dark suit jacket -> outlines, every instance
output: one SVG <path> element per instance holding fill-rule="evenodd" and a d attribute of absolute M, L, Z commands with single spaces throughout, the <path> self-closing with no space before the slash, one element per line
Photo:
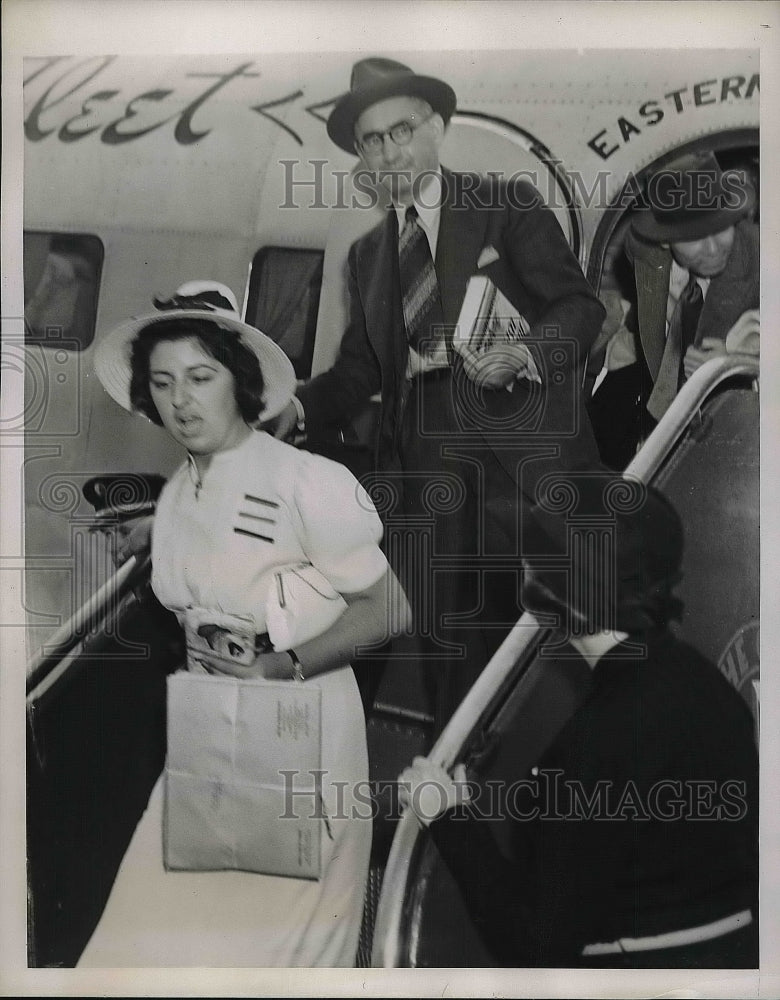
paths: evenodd
<path fill-rule="evenodd" d="M 744 220 L 735 226 L 735 239 L 729 259 L 723 272 L 711 280 L 698 325 L 696 339 L 698 345 L 704 337 L 716 337 L 724 340 L 729 330 L 745 311 L 760 307 L 759 230 L 754 223 Z M 666 313 L 672 258 L 670 248 L 644 242 L 630 232 L 626 244 L 626 252 L 634 267 L 637 292 L 637 311 L 640 342 L 653 381 L 657 377 L 664 351 L 666 335 Z"/>
<path fill-rule="evenodd" d="M 568 246 L 553 213 L 542 205 L 540 196 L 528 182 L 518 181 L 509 186 L 495 179 L 443 170 L 443 199 L 435 265 L 439 283 L 445 325 L 456 324 L 469 277 L 476 273 L 482 249 L 493 246 L 499 257 L 483 270 L 531 322 L 532 347 L 545 382 L 541 404 L 530 408 L 537 416 L 527 430 L 560 439 L 570 460 L 576 464 L 597 461 L 597 451 L 580 400 L 581 375 L 587 352 L 603 321 L 604 312 Z M 377 458 L 379 468 L 392 467 L 394 434 L 404 384 L 408 350 L 404 328 L 397 258 L 397 218 L 391 211 L 386 220 L 353 244 L 348 257 L 350 317 L 337 360 L 331 369 L 310 381 L 299 393 L 309 425 L 345 425 L 373 395 L 381 391 L 382 407 Z M 512 393 L 503 390 L 485 392 L 491 413 L 498 416 L 529 411 L 526 394 L 541 391 L 529 382 L 519 382 Z M 503 450 L 497 455 L 512 476 L 514 459 Z M 490 446 L 492 433 L 487 428 L 483 436 Z"/>

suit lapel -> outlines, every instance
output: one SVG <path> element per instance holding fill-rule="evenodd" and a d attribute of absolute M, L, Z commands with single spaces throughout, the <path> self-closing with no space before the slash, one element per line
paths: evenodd
<path fill-rule="evenodd" d="M 460 178 L 446 170 L 442 171 L 445 198 L 442 205 L 435 263 L 442 304 L 444 324 L 453 328 L 458 318 L 469 278 L 476 272 L 479 254 L 484 244 L 489 212 L 479 210 L 468 197 L 460 197 Z"/>
<path fill-rule="evenodd" d="M 367 290 L 364 301 L 366 316 L 366 333 L 386 375 L 388 367 L 394 373 L 396 385 L 402 377 L 406 367 L 408 348 L 404 331 L 398 272 L 397 245 L 397 219 L 394 211 L 389 208 L 386 220 L 371 235 L 375 237 L 369 251 L 365 269 Z"/>
<path fill-rule="evenodd" d="M 665 346 L 666 312 L 671 264 L 671 254 L 669 250 L 660 246 L 640 244 L 634 240 L 630 253 L 634 269 L 637 297 L 637 317 L 643 352 L 653 379 L 657 377 L 660 368 Z"/>

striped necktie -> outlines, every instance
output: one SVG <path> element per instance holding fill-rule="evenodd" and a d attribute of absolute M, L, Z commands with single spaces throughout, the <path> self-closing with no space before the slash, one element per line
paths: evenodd
<path fill-rule="evenodd" d="M 399 236 L 399 268 L 404 320 L 409 345 L 419 352 L 421 342 L 428 341 L 426 354 L 430 352 L 443 337 L 443 316 L 437 278 L 427 237 L 419 223 L 417 209 L 412 205 L 406 210 L 404 227 Z"/>

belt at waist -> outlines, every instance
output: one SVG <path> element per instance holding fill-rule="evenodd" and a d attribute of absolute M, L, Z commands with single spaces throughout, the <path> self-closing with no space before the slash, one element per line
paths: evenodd
<path fill-rule="evenodd" d="M 752 923 L 752 912 L 747 909 L 705 925 L 641 938 L 622 938 L 612 942 L 588 944 L 582 950 L 582 956 L 593 956 L 625 952 L 648 951 L 685 946 L 716 938 L 748 926 Z"/>

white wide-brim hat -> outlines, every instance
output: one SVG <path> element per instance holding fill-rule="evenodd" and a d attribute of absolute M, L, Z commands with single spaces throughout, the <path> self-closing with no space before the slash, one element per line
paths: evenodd
<path fill-rule="evenodd" d="M 271 338 L 238 318 L 238 312 L 213 306 L 204 299 L 203 305 L 196 308 L 164 309 L 123 321 L 97 343 L 93 365 L 98 378 L 110 396 L 126 410 L 132 410 L 130 395 L 132 344 L 141 330 L 155 323 L 180 319 L 210 320 L 222 327 L 236 332 L 244 344 L 255 353 L 259 362 L 264 384 L 264 405 L 258 419 L 265 421 L 277 416 L 287 406 L 295 392 L 296 378 L 292 363 L 282 349 Z M 215 293 L 232 305 L 236 302 L 233 294 L 226 286 L 210 281 L 189 282 L 176 290 L 175 297 L 197 297 L 201 293 L 212 298 Z"/>

